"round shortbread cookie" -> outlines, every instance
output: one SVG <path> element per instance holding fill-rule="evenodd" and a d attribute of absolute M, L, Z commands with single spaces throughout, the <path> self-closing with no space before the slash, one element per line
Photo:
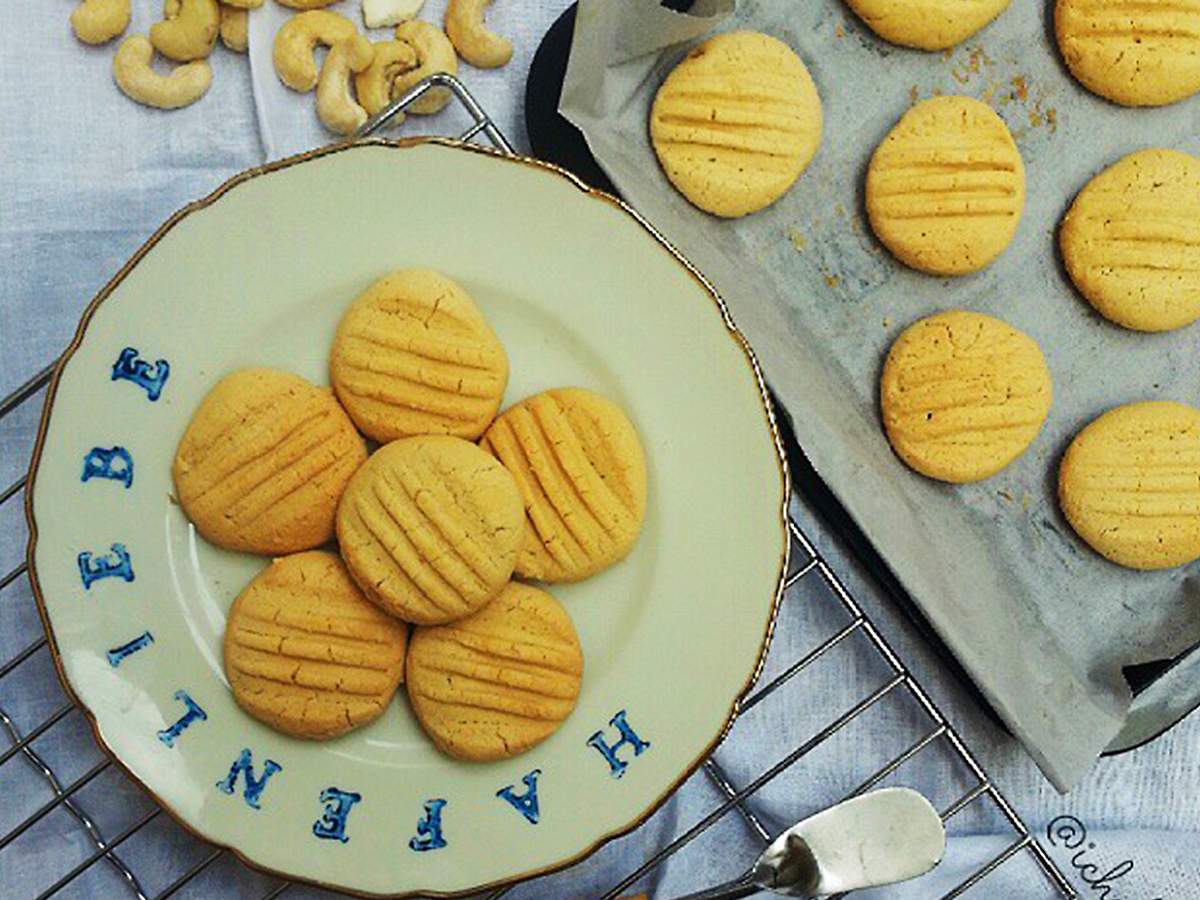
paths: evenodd
<path fill-rule="evenodd" d="M 495 599 L 476 614 L 447 625 L 415 629 L 406 665 L 406 689 L 419 723 L 440 750 L 454 758 L 475 761 L 499 760 L 523 753 L 552 734 L 573 710 L 580 690 L 583 662 L 579 640 L 566 610 L 548 593 L 527 585 L 511 582 Z"/>
<path fill-rule="evenodd" d="M 338 509 L 337 530 L 341 551 L 352 575 L 369 599 L 396 617 L 417 624 L 443 624 L 471 614 L 493 598 L 511 578 L 524 530 L 524 510 L 516 482 L 494 457 L 465 440 L 445 436 L 429 436 L 393 442 L 376 451 L 349 483 Z"/>
<path fill-rule="evenodd" d="M 1164 569 L 1186 564 L 1200 558 L 1200 410 L 1178 402 L 1150 401 L 1121 406 L 1104 413 L 1079 432 L 1064 455 L 1059 472 L 1059 500 L 1065 516 L 1078 535 L 1101 555 L 1122 566 L 1144 570 Z"/>
<path fill-rule="evenodd" d="M 721 217 L 738 217 L 765 208 L 784 194 L 807 167 L 820 144 L 823 117 L 819 95 L 803 62 L 785 43 L 759 32 L 740 31 L 717 35 L 697 46 L 672 70 L 657 92 L 651 111 L 650 130 L 653 147 L 668 179 L 693 205 Z"/>
<path fill-rule="evenodd" d="M 883 420 L 888 439 L 901 459 L 915 470 L 931 478 L 954 483 L 974 482 L 994 475 L 1020 456 L 1035 438 L 1047 417 L 1052 401 L 1051 375 L 1035 340 L 999 319 L 973 312 L 951 311 L 923 318 L 907 328 L 893 344 L 885 362 L 880 391 Z"/>
<path fill-rule="evenodd" d="M 1185 326 L 1200 318 L 1200 158 L 1169 149 L 1149 149 L 1130 154 L 1092 179 L 1079 194 L 1063 220 L 1059 237 L 1064 263 L 1073 282 L 1086 299 L 1105 317 L 1125 328 L 1156 333 Z"/>
<path fill-rule="evenodd" d="M 590 576 L 625 557 L 635 544 L 645 515 L 647 486 L 645 456 L 636 431 L 620 407 L 598 394 L 579 388 L 560 388 L 538 394 L 504 410 L 485 435 L 480 446 L 494 454 L 514 476 L 524 501 L 527 523 L 515 570 L 519 576 L 551 582 L 576 581 Z"/>
<path fill-rule="evenodd" d="M 1200 91 L 1200 0 L 1058 0 L 1055 10 L 1055 25 L 1059 47 L 1070 71 L 1081 84 L 1094 93 L 1124 106 L 1160 106 L 1179 101 Z"/>
<path fill-rule="evenodd" d="M 447 434 L 475 441 L 495 417 L 507 384 L 509 369 L 505 350 L 468 293 L 452 279 L 432 270 L 413 268 L 394 272 L 375 282 L 352 303 L 339 324 L 331 352 L 330 373 L 335 391 L 357 426 L 367 435 L 381 442 L 425 434 Z"/>
<path fill-rule="evenodd" d="M 954 96 L 929 99 L 910 108 L 871 156 L 866 183 L 866 206 L 872 230 L 897 259 L 910 267 L 936 275 L 961 275 L 980 270 L 1006 250 L 1016 231 L 1025 202 L 1025 175 L 1021 156 L 1005 123 L 989 106 L 972 98 Z"/>
<path fill-rule="evenodd" d="M 847 4 L 864 23 L 881 38 L 895 44 L 923 50 L 940 50 L 953 47 L 985 27 L 1009 6 L 1010 0 L 847 0 Z"/>
<path fill-rule="evenodd" d="M 333 539 L 335 510 L 351 474 L 367 459 L 364 442 L 329 390 L 319 388 L 291 373 L 263 368 L 239 370 L 220 380 L 198 406 L 178 446 L 172 469 L 177 499 L 201 535 L 213 543 L 229 549 L 264 554 L 282 554 L 313 548 Z"/>
<path fill-rule="evenodd" d="M 407 627 L 372 605 L 354 584 L 341 560 L 330 552 L 312 551 L 276 559 L 239 594 L 229 611 L 224 638 L 224 667 L 237 703 L 248 714 L 279 731 L 302 738 L 325 739 L 335 737 L 374 720 L 386 709 L 403 677 Z"/>

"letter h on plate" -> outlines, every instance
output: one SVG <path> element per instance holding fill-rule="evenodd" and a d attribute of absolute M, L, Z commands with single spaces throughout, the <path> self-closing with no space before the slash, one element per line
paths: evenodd
<path fill-rule="evenodd" d="M 642 740 L 628 723 L 625 710 L 620 710 L 610 721 L 610 726 L 616 728 L 619 734 L 619 740 L 611 744 L 606 741 L 603 731 L 597 731 L 585 743 L 598 751 L 609 764 L 611 777 L 621 778 L 628 766 L 628 762 L 624 761 L 618 756 L 618 752 L 627 745 L 632 748 L 634 757 L 639 756 L 651 746 L 649 742 Z"/>

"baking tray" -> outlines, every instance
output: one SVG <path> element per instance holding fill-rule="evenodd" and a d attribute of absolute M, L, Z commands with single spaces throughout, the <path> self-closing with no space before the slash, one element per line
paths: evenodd
<path fill-rule="evenodd" d="M 723 0 L 700 0 L 691 23 L 648 2 L 627 1 L 602 9 L 587 1 L 591 30 L 599 17 L 636 19 L 636 30 L 590 31 L 573 91 L 570 77 L 561 103 L 624 194 L 713 279 L 755 345 L 777 394 L 798 422 L 803 446 L 822 477 L 999 714 L 1061 790 L 1078 781 L 1099 752 L 1134 747 L 1167 728 L 1200 703 L 1199 586 L 1194 567 L 1154 575 L 1126 572 L 1103 561 L 1076 539 L 1056 507 L 1053 473 L 1062 450 L 1078 428 L 1111 405 L 1157 396 L 1194 402 L 1200 367 L 1186 329 L 1166 336 L 1134 335 L 1106 324 L 1074 293 L 1059 264 L 1053 235 L 1064 210 L 1087 179 L 1131 150 L 1156 143 L 1188 149 L 1200 127 L 1200 99 L 1163 110 L 1124 111 L 1088 94 L 1067 74 L 1054 47 L 1050 5 L 1014 5 L 979 36 L 947 54 L 926 54 L 894 47 L 875 38 L 838 0 L 817 0 L 800 8 L 771 0 L 744 0 L 728 22 Z M 650 148 L 644 121 L 653 92 L 693 38 L 714 27 L 760 27 L 794 46 L 812 70 L 826 109 L 826 140 L 810 170 L 775 207 L 737 223 L 718 222 L 692 209 L 665 183 Z M 874 393 L 882 354 L 900 329 L 923 314 L 956 306 L 1003 316 L 1041 340 L 1056 377 L 1056 408 L 1037 444 L 1009 470 L 982 485 L 952 488 L 927 482 L 898 465 L 882 437 Z M 860 200 L 869 154 L 912 101 L 936 93 L 962 93 L 989 101 L 1008 120 L 1027 164 L 1030 197 L 1017 239 L 1006 255 L 981 274 L 958 280 L 935 279 L 905 270 L 872 238 Z M 656 51 L 655 28 L 676 43 Z"/>

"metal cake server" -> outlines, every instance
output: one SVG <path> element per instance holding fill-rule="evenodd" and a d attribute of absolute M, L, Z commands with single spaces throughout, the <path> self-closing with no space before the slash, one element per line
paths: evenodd
<path fill-rule="evenodd" d="M 914 878 L 929 871 L 941 860 L 945 847 L 945 829 L 939 814 L 921 794 L 908 788 L 885 788 L 853 798 L 807 818 L 778 836 L 743 876 L 721 886 L 681 897 L 676 900 L 735 900 L 764 890 L 791 897 L 818 898 L 858 889 L 881 886 Z"/>

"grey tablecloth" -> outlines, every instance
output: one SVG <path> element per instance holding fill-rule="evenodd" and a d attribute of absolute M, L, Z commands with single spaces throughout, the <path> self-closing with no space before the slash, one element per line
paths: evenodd
<path fill-rule="evenodd" d="M 0 396 L 39 370 L 68 342 L 85 303 L 170 212 L 267 156 L 261 118 L 312 117 L 311 103 L 286 110 L 256 107 L 248 60 L 217 49 L 211 93 L 195 106 L 169 114 L 138 107 L 120 95 L 110 79 L 112 47 L 84 48 L 72 38 L 66 21 L 71 3 L 3 4 L 0 46 Z M 1140 751 L 1101 761 L 1089 778 L 1065 799 L 1054 792 L 1012 740 L 992 724 L 802 503 L 796 510 L 830 559 L 944 708 L 1036 833 L 1067 814 L 1085 824 L 1089 835 L 1078 851 L 1066 848 L 1061 837 L 1049 852 L 1069 872 L 1073 855 L 1093 880 L 1129 859 L 1111 885 L 1109 898 L 1200 897 L 1200 715 Z M 742 720 L 717 758 L 732 778 L 741 784 L 865 694 L 882 672 L 862 645 L 846 645 Z M 755 807 L 772 829 L 849 791 L 880 760 L 911 743 L 919 723 L 912 709 L 881 707 L 856 730 L 839 737 L 757 797 Z M 573 873 L 517 890 L 516 896 L 580 897 L 593 893 L 692 824 L 717 798 L 701 774 L 638 833 L 614 844 Z M 464 66 L 463 75 L 518 147 L 526 146 L 521 109 L 525 73 L 539 35 L 565 6 L 564 0 L 501 0 L 496 20 L 517 36 L 515 58 L 507 68 L 486 78 Z M 0 855 L 0 896 L 30 897 L 81 858 L 85 842 L 68 816 L 49 820 L 44 840 L 15 842 Z M 646 884 L 664 898 L 730 872 L 748 860 L 756 843 L 735 813 Z M 978 803 L 953 820 L 951 856 L 939 881 L 881 893 L 887 897 L 931 896 L 1012 839 L 998 811 Z M 770 668 L 777 671 L 814 644 L 816 634 L 836 628 L 830 598 L 803 586 L 787 601 Z M 22 710 L 25 728 L 53 709 L 59 695 L 49 665 L 32 661 L 28 672 L 0 678 L 0 708 Z M 947 806 L 970 780 L 932 746 L 891 779 L 921 788 Z M 49 793 L 17 757 L 0 768 L 5 797 L 0 834 L 45 801 Z M 37 636 L 27 590 L 12 587 L 0 596 L 0 662 Z M 0 489 L 23 471 L 29 447 L 29 416 L 0 425 Z M 1029 866 L 1019 861 L 1005 867 L 977 896 L 1049 896 Z M 95 754 L 82 728 L 64 725 L 65 737 L 44 737 L 62 768 L 78 774 Z M 143 883 L 161 888 L 180 872 L 179 853 L 148 852 L 139 857 Z M 202 895 L 255 896 L 244 875 L 218 866 Z M 10 504 L 3 519 L 0 574 L 18 560 L 23 532 Z M 143 32 L 157 15 L 158 3 L 136 0 L 133 29 Z M 101 822 L 114 834 L 128 823 L 116 812 Z M 302 121 L 294 133 L 321 140 L 320 130 Z M 440 20 L 441 0 L 429 0 L 424 16 Z M 130 817 L 144 800 L 122 791 Z M 1083 897 L 1103 895 L 1077 879 Z"/>

